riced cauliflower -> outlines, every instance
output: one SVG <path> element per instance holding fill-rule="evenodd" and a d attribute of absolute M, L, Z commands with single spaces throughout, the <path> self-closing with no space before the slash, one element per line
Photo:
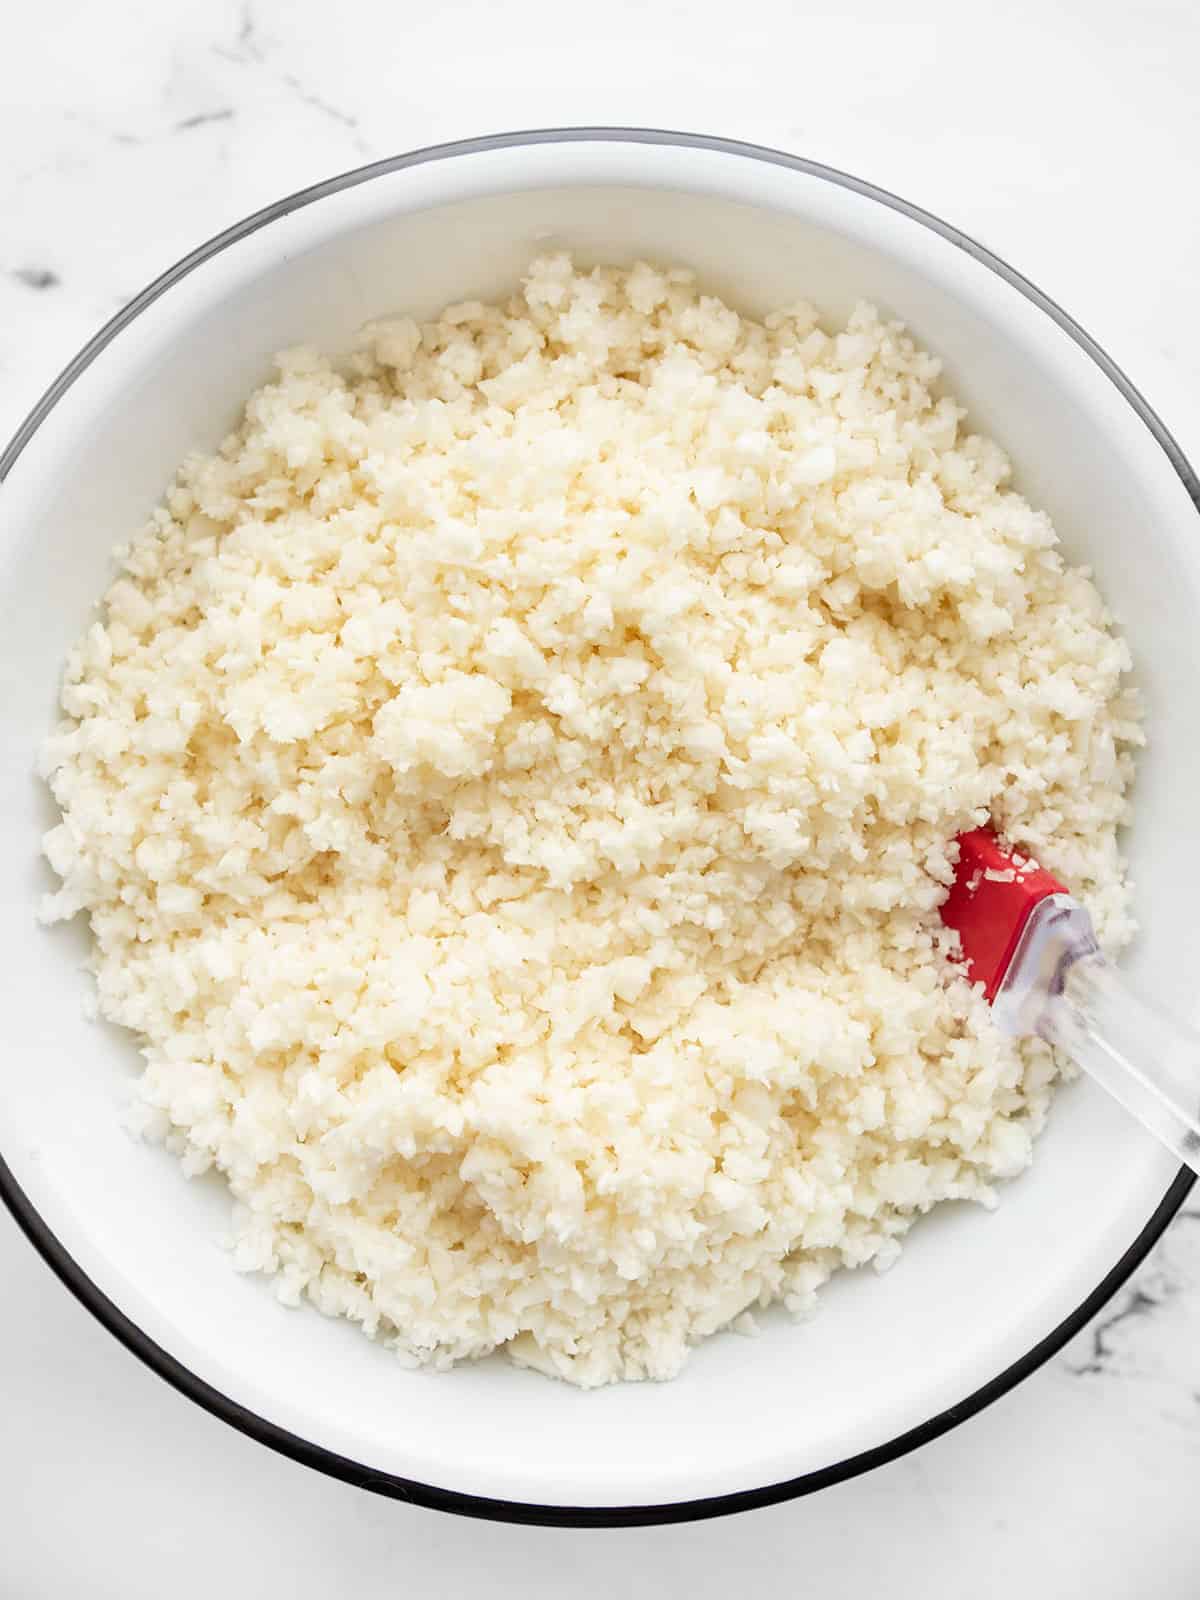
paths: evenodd
<path fill-rule="evenodd" d="M 993 1184 L 1022 1170 L 1046 1115 L 1056 1066 L 1044 1045 L 1003 1039 L 951 960 L 939 919 L 959 832 L 989 819 L 1083 895 L 1110 949 L 1131 931 L 1116 835 L 1139 733 L 1125 650 L 1086 571 L 1065 566 L 1049 521 L 1012 490 L 1002 450 L 963 428 L 963 409 L 935 388 L 939 364 L 866 305 L 832 334 L 805 303 L 755 322 L 701 292 L 684 270 L 580 270 L 557 254 L 538 260 L 508 305 L 455 304 L 434 323 L 380 322 L 340 367 L 308 349 L 289 351 L 216 455 L 190 457 L 148 527 L 121 552 L 121 571 L 71 660 L 45 766 L 63 814 L 45 849 L 62 882 L 45 915 L 90 914 L 99 1010 L 141 1037 L 140 1126 L 171 1144 L 192 1174 L 219 1167 L 235 1196 L 235 1264 L 274 1275 L 280 1298 L 352 1318 L 411 1362 L 441 1367 L 493 1351 L 582 1385 L 677 1374 L 696 1341 L 777 1300 L 799 1314 L 837 1267 L 890 1263 L 913 1219 L 946 1198 L 994 1202 Z"/>

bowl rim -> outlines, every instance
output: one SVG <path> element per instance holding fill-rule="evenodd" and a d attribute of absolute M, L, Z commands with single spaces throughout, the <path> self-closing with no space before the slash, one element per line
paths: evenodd
<path fill-rule="evenodd" d="M 888 1441 L 823 1468 L 773 1485 L 657 1505 L 593 1506 L 537 1504 L 468 1494 L 378 1471 L 311 1442 L 257 1415 L 192 1372 L 127 1317 L 84 1272 L 29 1200 L 0 1155 L 0 1197 L 35 1250 L 83 1306 L 134 1355 L 170 1385 L 217 1418 L 281 1454 L 332 1477 L 390 1498 L 460 1515 L 521 1524 L 574 1527 L 611 1527 L 674 1523 L 737 1513 L 806 1495 L 880 1467 L 933 1440 L 974 1415 L 1029 1376 L 1086 1325 L 1146 1257 L 1186 1198 L 1197 1175 L 1182 1166 L 1135 1240 L 1077 1308 L 1014 1363 L 958 1403 Z M 673 146 L 736 156 L 789 169 L 860 194 L 928 228 L 988 268 L 1049 316 L 1102 371 L 1153 435 L 1200 512 L 1200 480 L 1164 423 L 1116 363 L 1058 304 L 996 254 L 939 217 L 870 182 L 830 166 L 774 148 L 713 135 L 639 127 L 585 126 L 520 130 L 439 143 L 362 165 L 298 190 L 254 212 L 208 239 L 165 270 L 116 313 L 59 373 L 24 418 L 0 456 L 1 484 L 52 410 L 92 362 L 138 315 L 195 269 L 230 246 L 300 208 L 380 176 L 460 156 L 537 145 L 605 142 Z"/>

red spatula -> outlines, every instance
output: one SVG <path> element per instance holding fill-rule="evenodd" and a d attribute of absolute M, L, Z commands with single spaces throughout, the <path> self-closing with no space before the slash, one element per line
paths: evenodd
<path fill-rule="evenodd" d="M 954 884 L 942 908 L 943 922 L 960 935 L 962 957 L 971 981 L 982 984 L 998 1027 L 1011 1036 L 1037 1034 L 1072 1057 L 1181 1160 L 1200 1173 L 1200 1034 L 1167 1017 L 1137 994 L 1099 952 L 1088 912 L 1050 874 L 1006 846 L 993 830 L 984 827 L 959 836 L 960 855 Z"/>

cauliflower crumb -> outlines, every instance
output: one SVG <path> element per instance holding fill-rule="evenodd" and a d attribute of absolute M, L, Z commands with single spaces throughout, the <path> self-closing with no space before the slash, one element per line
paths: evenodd
<path fill-rule="evenodd" d="M 67 665 L 59 727 L 42 759 L 63 815 L 44 847 L 63 884 L 44 916 L 91 915 L 98 1011 L 139 1034 L 146 1064 L 132 1125 L 179 1153 L 188 1172 L 219 1168 L 232 1191 L 234 1265 L 275 1276 L 278 1299 L 354 1319 L 409 1364 L 439 1367 L 504 1348 L 517 1363 L 583 1385 L 676 1375 L 693 1343 L 778 1301 L 800 1318 L 836 1268 L 889 1264 L 912 1221 L 944 1199 L 994 1204 L 994 1183 L 1021 1171 L 1048 1110 L 1055 1065 L 1041 1042 L 1002 1039 L 939 926 L 955 835 L 988 820 L 1081 893 L 1110 949 L 1132 929 L 1117 842 L 1139 729 L 1126 652 L 1087 574 L 1064 566 L 1050 523 L 1008 487 L 1009 463 L 936 388 L 937 362 L 867 305 L 831 333 L 804 302 L 758 324 L 701 292 L 681 269 L 578 270 L 561 254 L 540 258 L 509 305 L 457 304 L 435 322 L 380 321 L 340 367 L 311 350 L 289 351 L 217 454 L 188 458 Z"/>

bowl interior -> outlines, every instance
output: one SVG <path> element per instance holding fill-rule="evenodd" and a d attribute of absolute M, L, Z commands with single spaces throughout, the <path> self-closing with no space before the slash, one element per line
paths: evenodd
<path fill-rule="evenodd" d="M 1007 1188 L 998 1213 L 950 1207 L 918 1224 L 891 1273 L 844 1275 L 806 1326 L 771 1316 L 757 1341 L 724 1334 L 697 1351 L 681 1380 L 584 1394 L 493 1361 L 436 1378 L 410 1374 L 350 1326 L 278 1307 L 266 1285 L 233 1274 L 222 1248 L 229 1204 L 219 1181 L 186 1182 L 172 1157 L 129 1141 L 118 1118 L 140 1064 L 133 1040 L 83 1017 L 85 930 L 35 928 L 36 898 L 51 882 L 36 852 L 54 812 L 32 772 L 36 744 L 51 721 L 60 661 L 105 583 L 111 545 L 139 527 L 186 450 L 215 445 L 280 346 L 303 341 L 338 350 L 364 320 L 391 312 L 431 313 L 451 299 L 505 294 L 537 251 L 569 246 L 584 260 L 685 262 L 739 308 L 759 313 L 804 296 L 837 318 L 864 297 L 899 315 L 945 360 L 948 383 L 1016 460 L 1019 486 L 1052 514 L 1069 553 L 1093 566 L 1134 647 L 1150 725 L 1130 843 L 1144 929 L 1132 965 L 1161 999 L 1190 1010 L 1200 943 L 1190 909 L 1200 884 L 1186 843 L 1200 768 L 1200 712 L 1191 693 L 1200 584 L 1194 509 L 1166 455 L 1128 401 L 1053 318 L 995 271 L 918 221 L 826 179 L 712 151 L 612 144 L 486 151 L 379 175 L 283 214 L 201 262 L 109 342 L 40 427 L 0 495 L 0 667 L 4 700 L 0 808 L 9 863 L 0 907 L 8 1044 L 0 1085 L 0 1152 L 41 1216 L 93 1282 L 183 1366 L 259 1416 L 368 1468 L 467 1493 L 570 1507 L 651 1504 L 757 1488 L 837 1465 L 943 1413 L 1023 1358 L 1093 1291 L 1142 1230 L 1175 1175 L 1174 1163 L 1088 1083 L 1063 1090 L 1031 1172 Z"/>

